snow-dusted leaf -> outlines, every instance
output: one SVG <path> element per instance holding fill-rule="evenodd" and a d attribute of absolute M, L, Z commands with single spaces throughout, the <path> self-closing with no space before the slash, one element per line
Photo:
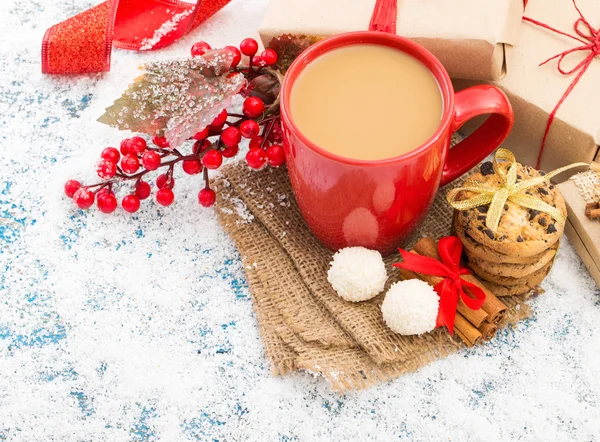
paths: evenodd
<path fill-rule="evenodd" d="M 278 60 L 274 68 L 279 70 L 284 73 L 285 73 L 293 61 L 306 49 L 313 44 L 319 41 L 322 38 L 306 35 L 301 35 L 285 34 L 278 37 L 275 37 L 269 42 L 268 47 L 276 52 L 278 56 Z"/>
<path fill-rule="evenodd" d="M 209 51 L 205 56 L 188 59 L 153 62 L 142 66 L 145 72 L 133 82 L 120 98 L 115 101 L 97 121 L 125 130 L 153 135 L 165 135 L 171 147 L 175 148 L 209 124 L 225 108 L 230 105 L 231 100 L 240 90 L 245 80 L 241 74 L 228 77 L 233 56 L 230 51 L 225 50 Z"/>

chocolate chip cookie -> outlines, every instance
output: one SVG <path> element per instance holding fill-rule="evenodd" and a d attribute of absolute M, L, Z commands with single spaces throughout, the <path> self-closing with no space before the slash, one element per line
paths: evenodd
<path fill-rule="evenodd" d="M 508 287 L 486 281 L 481 281 L 494 295 L 498 297 L 515 296 L 524 294 L 529 292 L 533 290 L 535 286 L 531 287 L 531 286 L 524 285 Z"/>
<path fill-rule="evenodd" d="M 550 271 L 553 262 L 551 261 L 546 265 L 534 272 L 522 278 L 517 278 L 506 276 L 501 276 L 495 273 L 488 272 L 473 262 L 469 262 L 468 266 L 479 278 L 502 286 L 511 287 L 528 286 L 533 287 L 541 283 Z"/>
<path fill-rule="evenodd" d="M 558 242 L 555 247 L 544 252 L 538 256 L 540 257 L 537 262 L 528 264 L 498 263 L 487 261 L 482 259 L 469 257 L 471 262 L 484 271 L 494 275 L 511 277 L 512 278 L 524 278 L 539 270 L 548 264 L 553 259 L 556 254 Z"/>
<path fill-rule="evenodd" d="M 507 255 L 491 249 L 475 241 L 465 233 L 463 229 L 457 228 L 457 224 L 455 224 L 455 234 L 461 239 L 465 253 L 470 260 L 484 260 L 490 263 L 507 264 L 534 264 L 544 259 L 547 254 L 555 255 L 558 244 L 557 242 L 552 248 L 545 251 L 540 254 L 529 257 L 523 257 Z"/>
<path fill-rule="evenodd" d="M 518 257 L 532 257 L 541 253 L 556 244 L 562 235 L 564 226 L 558 223 L 545 213 L 523 207 L 508 200 L 503 208 L 498 228 L 495 233 L 486 226 L 486 216 L 489 209 L 489 204 L 458 212 L 455 222 L 455 230 L 463 232 L 476 242 L 502 254 Z M 546 182 L 537 186 L 521 191 L 527 195 L 533 196 L 556 208 L 566 217 L 566 208 L 564 200 L 557 188 L 550 183 Z M 471 180 L 498 186 L 503 182 L 500 176 L 493 172 L 493 167 L 490 174 L 491 163 L 483 163 L 479 173 L 474 174 Z M 528 166 L 519 165 L 517 171 L 517 183 L 526 180 L 540 176 L 540 172 Z M 477 195 L 475 192 L 463 191 L 457 196 L 457 201 L 469 199 Z M 501 163 L 500 167 L 508 170 L 508 163 Z"/>

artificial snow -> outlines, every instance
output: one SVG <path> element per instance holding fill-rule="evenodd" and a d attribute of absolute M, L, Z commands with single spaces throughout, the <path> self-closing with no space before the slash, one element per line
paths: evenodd
<path fill-rule="evenodd" d="M 105 74 L 55 77 L 40 74 L 40 44 L 46 28 L 98 3 L 94 0 L 31 1 L 1 0 L 0 5 L 0 335 L 0 441 L 249 441 L 388 441 L 392 440 L 537 441 L 599 440 L 600 292 L 565 238 L 553 270 L 543 286 L 548 291 L 533 302 L 534 318 L 501 332 L 490 343 L 457 353 L 402 378 L 367 390 L 340 395 L 331 392 L 325 381 L 304 373 L 273 377 L 263 349 L 240 258 L 233 244 L 218 225 L 215 210 L 199 208 L 196 195 L 202 184 L 201 178 L 176 171 L 175 204 L 167 209 L 145 200 L 138 214 L 81 212 L 61 192 L 66 178 L 95 180 L 93 165 L 104 146 L 116 146 L 125 135 L 95 121 L 138 74 L 139 64 L 164 58 L 187 56 L 192 43 L 204 39 L 214 47 L 236 44 L 256 32 L 268 0 L 233 0 L 225 9 L 172 47 L 154 52 L 113 51 L 111 72 Z"/>

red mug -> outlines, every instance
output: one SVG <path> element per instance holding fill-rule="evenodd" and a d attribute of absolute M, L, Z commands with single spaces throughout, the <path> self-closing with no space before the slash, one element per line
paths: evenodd
<path fill-rule="evenodd" d="M 286 74 L 281 91 L 281 113 L 288 173 L 298 206 L 309 228 L 328 248 L 335 250 L 348 246 L 362 246 L 385 253 L 393 252 L 424 218 L 440 186 L 452 181 L 470 169 L 499 146 L 509 134 L 514 120 L 511 106 L 505 94 L 497 88 L 489 85 L 477 86 L 455 93 L 447 72 L 439 61 L 423 47 L 409 40 L 393 34 L 371 31 L 361 31 L 342 34 L 325 39 L 308 48 L 292 64 Z M 328 51 L 344 46 L 363 43 L 383 45 L 403 51 L 422 62 L 437 80 L 443 99 L 443 115 L 438 128 L 428 141 L 410 152 L 392 158 L 380 160 L 360 160 L 343 157 L 329 152 L 309 140 L 296 126 L 290 108 L 290 95 L 297 77 L 308 64 Z M 491 114 L 479 129 L 450 149 L 451 135 L 468 120 L 481 114 Z"/>

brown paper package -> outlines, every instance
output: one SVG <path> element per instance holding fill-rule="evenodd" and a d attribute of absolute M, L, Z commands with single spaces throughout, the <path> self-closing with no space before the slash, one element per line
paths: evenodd
<path fill-rule="evenodd" d="M 439 59 L 452 77 L 490 81 L 500 79 L 510 67 L 506 49 L 518 43 L 520 21 L 523 11 L 523 0 L 495 0 L 491 1 L 471 0 L 398 0 L 397 34 L 422 44 Z M 350 31 L 367 30 L 376 0 L 271 0 L 259 31 L 262 40 L 266 47 L 272 38 L 283 34 L 306 35 L 326 37 Z"/>
<path fill-rule="evenodd" d="M 572 244 L 588 269 L 596 283 L 600 288 L 600 221 L 593 221 L 588 219 L 584 213 L 586 202 L 573 182 L 569 180 L 560 184 L 559 188 L 567 204 L 568 216 L 567 224 L 565 226 L 565 234 Z"/>
<path fill-rule="evenodd" d="M 556 59 L 543 66 L 538 66 L 541 62 L 561 52 L 582 44 L 527 22 L 523 22 L 518 46 L 509 48 L 511 63 L 510 69 L 505 77 L 494 83 L 504 91 L 510 99 L 515 115 L 515 126 L 503 146 L 514 152 L 518 162 L 535 166 L 546 128 L 548 117 L 578 73 L 563 75 L 558 71 Z M 600 157 L 600 118 L 594 110 L 600 101 L 600 60 L 595 59 L 558 111 L 549 133 L 540 166 L 541 170 L 548 171 L 575 162 L 589 162 Z M 557 0 L 530 0 L 524 15 L 573 35 L 573 26 L 578 16 L 571 1 Z M 600 3 L 593 0 L 578 0 L 577 4 L 586 18 L 595 26 L 599 26 Z M 563 69 L 567 70 L 573 67 L 588 55 L 590 51 L 580 51 L 565 58 Z M 477 83 L 470 81 L 454 80 L 455 89 L 460 90 Z M 578 170 L 557 176 L 556 182 L 562 182 Z M 466 133 L 472 131 L 477 123 L 472 121 L 463 128 Z"/>

